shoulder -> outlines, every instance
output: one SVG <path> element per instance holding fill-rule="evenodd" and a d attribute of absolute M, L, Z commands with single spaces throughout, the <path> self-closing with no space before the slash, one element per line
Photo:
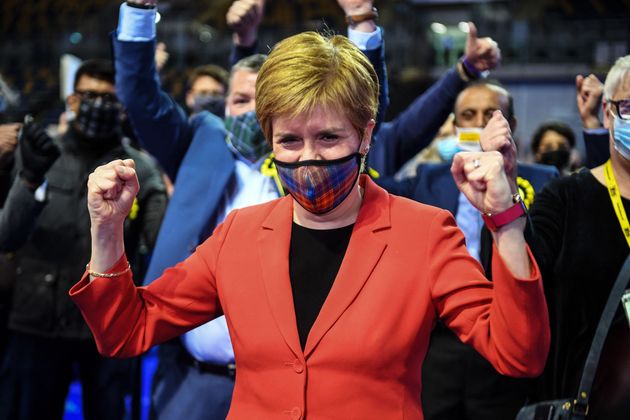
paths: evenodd
<path fill-rule="evenodd" d="M 555 197 L 564 202 L 575 201 L 579 195 L 581 197 L 590 195 L 597 188 L 599 188 L 598 182 L 593 176 L 589 170 L 585 169 L 570 175 L 556 178 L 547 183 L 539 195 L 545 197 Z"/>
<path fill-rule="evenodd" d="M 290 205 L 291 204 L 286 202 L 292 200 L 290 196 L 285 196 L 260 204 L 240 208 L 231 212 L 230 214 L 234 214 L 234 224 L 241 227 L 252 227 L 259 228 L 272 212 L 282 206 Z"/>
<path fill-rule="evenodd" d="M 123 149 L 126 154 L 136 163 L 136 170 L 140 176 L 140 173 L 148 175 L 157 174 L 159 173 L 159 168 L 156 160 L 149 154 L 143 150 L 139 150 L 131 146 L 127 145 L 123 145 Z"/>
<path fill-rule="evenodd" d="M 193 130 L 211 130 L 215 131 L 219 134 L 223 135 L 226 133 L 224 123 L 222 119 L 215 115 L 207 111 L 202 111 L 190 117 L 190 124 Z"/>
<path fill-rule="evenodd" d="M 452 218 L 451 213 L 444 209 L 430 205 L 421 203 L 411 199 L 390 194 L 390 207 L 392 224 L 398 224 L 406 229 L 429 228 L 436 218 Z"/>
<path fill-rule="evenodd" d="M 529 179 L 527 178 L 543 179 L 547 180 L 559 177 L 559 173 L 557 169 L 553 166 L 533 163 L 522 163 L 518 162 L 518 175 L 524 178 Z"/>

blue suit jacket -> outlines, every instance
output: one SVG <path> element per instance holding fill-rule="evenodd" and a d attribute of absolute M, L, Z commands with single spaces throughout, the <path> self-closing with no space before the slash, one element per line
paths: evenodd
<path fill-rule="evenodd" d="M 380 185 L 392 193 L 413 199 L 420 202 L 449 210 L 454 216 L 457 212 L 459 191 L 450 172 L 451 163 L 426 163 L 418 165 L 416 177 L 396 182 L 393 177 L 388 177 L 376 179 L 376 183 Z M 555 167 L 547 165 L 518 163 L 518 175 L 531 183 L 535 191 L 539 191 L 551 179 L 559 175 Z"/>
<path fill-rule="evenodd" d="M 161 89 L 154 61 L 155 41 L 141 42 L 130 42 L 118 41 L 114 35 L 112 39 L 115 58 L 117 92 L 126 109 L 133 127 L 142 146 L 155 156 L 174 183 L 174 193 L 168 206 L 146 276 L 147 283 L 158 277 L 165 269 L 187 258 L 204 239 L 202 235 L 209 231 L 208 224 L 217 210 L 224 190 L 234 171 L 235 164 L 233 156 L 226 145 L 223 121 L 208 112 L 202 112 L 189 119 L 183 109 Z"/>

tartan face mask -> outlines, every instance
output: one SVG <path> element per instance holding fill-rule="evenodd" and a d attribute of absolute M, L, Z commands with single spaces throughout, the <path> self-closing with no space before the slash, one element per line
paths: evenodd
<path fill-rule="evenodd" d="M 225 116 L 225 127 L 228 132 L 227 138 L 232 147 L 238 151 L 243 157 L 253 163 L 256 162 L 271 151 L 271 148 L 267 142 L 263 134 L 254 111 L 250 111 L 236 116 Z"/>
<path fill-rule="evenodd" d="M 311 160 L 288 163 L 274 160 L 278 173 L 284 187 L 293 198 L 305 209 L 311 213 L 321 215 L 334 209 L 349 195 L 359 175 L 359 171 L 362 155 L 356 152 L 342 158 L 333 160 Z"/>
<path fill-rule="evenodd" d="M 85 137 L 92 140 L 105 140 L 110 139 L 118 133 L 121 120 L 121 114 L 122 106 L 117 100 L 113 99 L 84 97 L 81 101 L 78 113 L 74 122 L 75 126 L 80 133 Z"/>

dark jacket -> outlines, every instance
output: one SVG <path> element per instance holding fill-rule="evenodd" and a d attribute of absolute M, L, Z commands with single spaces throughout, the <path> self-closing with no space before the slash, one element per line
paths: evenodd
<path fill-rule="evenodd" d="M 9 323 L 10 330 L 52 338 L 89 339 L 91 335 L 78 310 L 68 297 L 68 290 L 83 273 L 91 254 L 90 221 L 87 206 L 87 178 L 96 167 L 118 158 L 132 158 L 135 162 L 141 188 L 133 207 L 125 223 L 125 249 L 135 272 L 142 271 L 149 249 L 153 246 L 166 204 L 166 195 L 160 174 L 152 161 L 136 150 L 124 145 L 117 139 L 98 148 L 86 147 L 86 141 L 79 139 L 72 129 L 58 141 L 63 153 L 47 173 L 47 201 L 38 218 L 34 221 L 35 225 L 25 244 L 16 253 L 16 277 Z"/>

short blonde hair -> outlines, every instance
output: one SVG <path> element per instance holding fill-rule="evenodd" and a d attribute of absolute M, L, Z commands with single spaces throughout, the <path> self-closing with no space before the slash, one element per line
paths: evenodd
<path fill-rule="evenodd" d="M 281 41 L 273 49 L 259 72 L 256 83 L 256 114 L 267 141 L 272 143 L 272 118 L 281 115 L 295 116 L 299 114 L 311 112 L 317 106 L 324 106 L 345 112 L 352 125 L 361 135 L 370 119 L 375 119 L 378 106 L 378 77 L 372 65 L 365 55 L 345 37 L 339 35 L 325 36 L 315 32 L 304 32 Z"/>

